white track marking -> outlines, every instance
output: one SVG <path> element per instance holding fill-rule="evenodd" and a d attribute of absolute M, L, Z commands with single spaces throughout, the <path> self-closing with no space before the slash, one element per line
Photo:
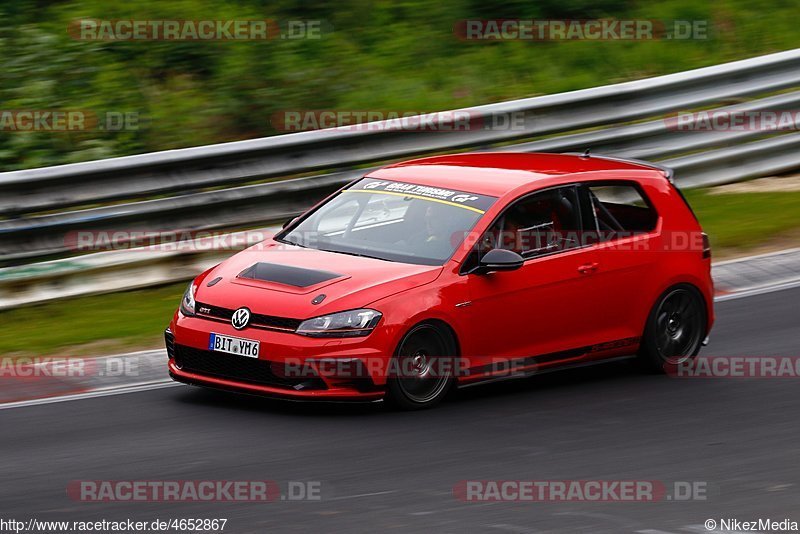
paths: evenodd
<path fill-rule="evenodd" d="M 503 523 L 504 524 L 492 524 L 486 525 L 487 527 L 505 531 L 513 532 L 519 534 L 535 534 L 542 531 L 533 529 L 526 527 L 516 525 Z"/>
<path fill-rule="evenodd" d="M 0 404 L 0 410 L 33 406 L 78 400 L 146 391 L 163 388 L 184 385 L 170 380 L 165 380 L 156 382 L 142 383 L 110 388 L 103 388 L 82 393 L 76 394 L 52 397 Z"/>
<path fill-rule="evenodd" d="M 714 266 L 718 266 L 737 263 L 740 262 L 757 259 L 761 259 L 776 256 L 800 252 L 800 247 L 796 247 L 779 251 L 765 253 L 749 256 L 721 261 L 712 263 Z"/>
<path fill-rule="evenodd" d="M 335 501 L 352 499 L 368 497 L 384 495 L 392 494 L 397 493 L 397 490 L 389 490 L 377 492 L 360 494 L 343 496 L 331 498 L 326 499 L 326 501 Z"/>
<path fill-rule="evenodd" d="M 793 280 L 785 283 L 751 289 L 725 295 L 719 295 L 714 298 L 715 302 L 720 302 L 724 301 L 750 297 L 800 287 L 800 280 Z"/>

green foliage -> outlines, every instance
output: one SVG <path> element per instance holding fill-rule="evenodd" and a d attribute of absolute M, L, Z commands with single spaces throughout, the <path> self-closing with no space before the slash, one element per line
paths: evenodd
<path fill-rule="evenodd" d="M 792 2 L 775 3 L 767 9 L 743 0 L 725 0 L 712 4 L 675 0 L 656 3 L 627 0 L 545 0 L 538 2 L 509 0 L 491 5 L 479 0 L 454 0 L 449 2 L 342 0 L 287 1 L 239 0 L 224 3 L 207 0 L 141 1 L 97 0 L 40 1 L 18 0 L 0 5 L 6 28 L 0 31 L 0 109 L 64 109 L 139 113 L 141 120 L 138 130 L 115 132 L 93 130 L 67 133 L 0 132 L 0 169 L 26 168 L 271 135 L 277 133 L 269 122 L 273 112 L 312 109 L 432 111 L 575 89 L 678 71 L 795 47 L 797 40 L 793 24 L 796 7 Z M 710 19 L 715 26 L 708 41 L 598 42 L 464 42 L 453 36 L 453 24 L 465 18 L 527 18 Z M 276 40 L 257 42 L 121 42 L 73 40 L 66 31 L 70 22 L 80 18 L 119 19 L 323 19 L 332 30 L 318 40 Z"/>

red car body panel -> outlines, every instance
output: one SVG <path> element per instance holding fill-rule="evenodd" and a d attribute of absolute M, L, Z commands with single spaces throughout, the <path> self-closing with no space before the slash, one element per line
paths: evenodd
<path fill-rule="evenodd" d="M 379 324 L 367 337 L 313 338 L 291 332 L 248 328 L 238 331 L 227 321 L 185 316 L 177 310 L 169 326 L 174 345 L 199 350 L 208 349 L 210 332 L 257 340 L 261 343 L 261 359 L 275 363 L 324 359 L 360 359 L 370 370 L 365 382 L 354 386 L 352 378 L 319 375 L 321 388 L 301 389 L 253 383 L 179 369 L 172 357 L 168 369 L 177 381 L 289 398 L 342 400 L 382 398 L 387 378 L 374 364 L 375 360 L 388 363 L 406 332 L 421 321 L 441 321 L 454 333 L 459 355 L 473 369 L 458 378 L 463 383 L 490 378 L 494 372 L 484 366 L 504 360 L 529 358 L 532 368 L 541 369 L 635 354 L 653 303 L 668 288 L 679 283 L 693 284 L 703 295 L 707 309 L 707 332 L 714 322 L 710 259 L 684 241 L 698 237 L 703 230 L 662 169 L 642 163 L 573 155 L 492 153 L 441 156 L 397 164 L 369 173 L 368 177 L 458 190 L 498 197 L 471 231 L 480 236 L 512 200 L 553 186 L 613 180 L 637 184 L 659 216 L 651 232 L 526 260 L 519 270 L 489 275 L 466 275 L 460 271 L 474 244 L 466 239 L 444 265 L 432 266 L 394 262 L 297 247 L 269 239 L 232 257 L 198 277 L 196 301 L 230 309 L 247 307 L 254 313 L 303 320 L 331 313 L 367 307 L 383 313 Z M 305 288 L 236 277 L 241 271 L 259 261 L 332 271 L 343 275 Z M 311 304 L 314 295 L 327 295 L 320 304 Z M 206 282 L 220 277 L 220 281 L 209 288 Z"/>

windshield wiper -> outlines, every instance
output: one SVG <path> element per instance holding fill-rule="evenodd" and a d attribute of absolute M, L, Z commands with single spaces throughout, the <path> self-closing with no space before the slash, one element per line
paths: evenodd
<path fill-rule="evenodd" d="M 286 244 L 289 244 L 297 246 L 303 248 L 309 248 L 308 246 L 288 240 L 289 239 L 275 239 L 275 241 Z"/>
<path fill-rule="evenodd" d="M 322 248 L 318 248 L 318 250 L 323 251 L 337 253 L 354 256 L 368 258 L 376 259 L 384 261 L 392 261 L 385 258 L 354 252 L 350 252 L 339 250 L 335 250 Z"/>

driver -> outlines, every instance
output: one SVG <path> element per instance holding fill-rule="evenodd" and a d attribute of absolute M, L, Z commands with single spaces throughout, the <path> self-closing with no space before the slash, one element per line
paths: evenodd
<path fill-rule="evenodd" d="M 427 205 L 423 212 L 423 224 L 421 228 L 407 236 L 398 242 L 399 245 L 422 249 L 426 251 L 434 252 L 440 249 L 449 250 L 450 246 L 450 234 L 447 213 L 448 210 L 432 205 Z"/>

